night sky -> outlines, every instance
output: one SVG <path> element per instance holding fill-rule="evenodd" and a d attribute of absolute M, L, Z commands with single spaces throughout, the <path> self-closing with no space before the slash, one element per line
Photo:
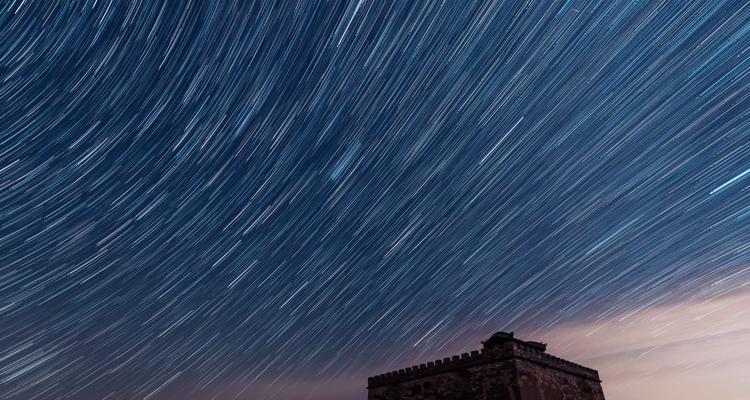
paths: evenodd
<path fill-rule="evenodd" d="M 664 390 L 659 399 L 692 399 L 690 385 L 750 392 L 750 296 L 750 4 L 745 1 L 428 1 L 290 2 L 245 1 L 68 1 L 5 0 L 0 3 L 0 399 L 155 400 L 365 399 L 366 377 L 480 347 L 479 341 L 498 329 L 549 342 L 551 352 L 600 370 L 608 399 L 644 399 L 636 390 Z M 732 391 L 711 398 L 747 399 Z"/>

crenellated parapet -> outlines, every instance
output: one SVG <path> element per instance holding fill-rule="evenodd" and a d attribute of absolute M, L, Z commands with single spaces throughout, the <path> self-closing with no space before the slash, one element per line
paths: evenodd
<path fill-rule="evenodd" d="M 513 344 L 513 353 L 515 358 L 525 360 L 540 365 L 578 376 L 584 378 L 598 382 L 600 382 L 599 376 L 597 371 L 552 355 L 534 348 Z"/>
<path fill-rule="evenodd" d="M 578 376 L 585 379 L 600 382 L 597 371 L 546 353 L 546 345 L 535 342 L 527 342 L 514 338 L 512 333 L 499 332 L 483 343 L 484 349 L 460 354 L 378 375 L 368 378 L 368 387 L 370 388 L 401 383 L 431 376 L 509 360 L 524 360 L 542 366 Z"/>
<path fill-rule="evenodd" d="M 453 370 L 462 369 L 491 362 L 499 357 L 499 353 L 488 349 L 484 349 L 481 351 L 473 351 L 469 353 L 465 353 L 405 368 L 368 378 L 368 387 L 373 387 L 402 382 L 442 373 L 449 372 Z"/>

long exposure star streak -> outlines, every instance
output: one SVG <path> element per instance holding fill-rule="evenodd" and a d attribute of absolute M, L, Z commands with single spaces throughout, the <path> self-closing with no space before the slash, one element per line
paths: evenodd
<path fill-rule="evenodd" d="M 0 400 L 92 399 L 210 400 L 247 399 L 365 399 L 366 376 L 470 349 L 481 339 L 502 328 L 546 340 L 555 351 L 600 369 L 607 399 L 649 398 L 644 389 L 661 399 L 743 399 L 750 390 L 750 367 L 725 346 L 748 348 L 750 261 L 750 3 L 743 1 L 286 1 L 63 1 L 7 0 L 0 2 Z M 691 386 L 721 385 L 723 391 L 711 396 Z"/>

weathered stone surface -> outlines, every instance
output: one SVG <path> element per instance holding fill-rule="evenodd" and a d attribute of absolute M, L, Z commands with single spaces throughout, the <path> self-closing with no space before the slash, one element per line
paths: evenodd
<path fill-rule="evenodd" d="M 372 377 L 368 379 L 368 400 L 605 400 L 597 371 L 582 366 L 545 353 L 546 345 L 539 343 L 522 341 L 514 338 L 512 333 L 498 332 L 485 342 L 482 350 L 464 354 Z"/>

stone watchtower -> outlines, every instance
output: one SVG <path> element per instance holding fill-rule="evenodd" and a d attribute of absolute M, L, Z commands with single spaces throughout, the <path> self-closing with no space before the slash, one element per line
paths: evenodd
<path fill-rule="evenodd" d="M 605 400 L 597 371 L 547 354 L 545 344 L 515 339 L 513 333 L 499 332 L 483 342 L 482 350 L 442 359 L 368 378 L 368 400 L 409 400 L 413 399 L 428 400 Z"/>

